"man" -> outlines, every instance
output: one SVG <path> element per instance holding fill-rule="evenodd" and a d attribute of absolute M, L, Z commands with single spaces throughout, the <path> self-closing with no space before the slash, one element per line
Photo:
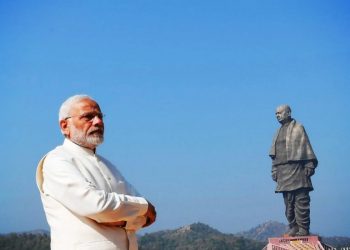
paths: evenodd
<path fill-rule="evenodd" d="M 276 193 L 282 193 L 285 205 L 285 214 L 289 224 L 289 230 L 287 234 L 290 236 L 304 236 L 309 235 L 310 219 L 310 199 L 309 192 L 313 190 L 311 178 L 318 163 L 317 159 L 314 153 L 303 125 L 295 121 L 291 116 L 291 108 L 287 105 L 282 105 L 276 108 L 276 117 L 278 121 L 282 126 L 278 129 L 273 141 L 269 156 L 272 158 L 272 179 L 277 182 Z"/>
<path fill-rule="evenodd" d="M 117 169 L 107 160 L 96 153 L 96 147 L 103 142 L 104 128 L 103 115 L 98 104 L 91 97 L 84 95 L 77 95 L 69 98 L 62 104 L 59 113 L 59 123 L 62 133 L 65 137 L 63 145 L 57 147 L 46 155 L 39 164 L 37 171 L 37 182 L 47 219 L 51 232 L 51 250 L 58 250 L 133 250 L 137 249 L 137 243 L 135 233 L 138 229 L 152 224 L 156 218 L 155 206 L 139 195 L 126 181 Z"/>

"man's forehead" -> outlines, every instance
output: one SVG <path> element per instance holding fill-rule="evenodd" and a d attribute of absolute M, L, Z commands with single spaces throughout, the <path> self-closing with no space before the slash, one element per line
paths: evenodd
<path fill-rule="evenodd" d="M 82 111 L 97 110 L 95 109 L 100 110 L 100 108 L 98 104 L 94 101 L 90 99 L 86 98 L 87 99 L 83 99 L 77 102 L 73 105 L 72 106 L 72 110 L 76 110 L 78 111 L 80 110 Z"/>

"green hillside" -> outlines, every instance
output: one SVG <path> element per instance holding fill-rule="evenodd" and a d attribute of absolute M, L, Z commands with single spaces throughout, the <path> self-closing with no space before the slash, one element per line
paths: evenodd
<path fill-rule="evenodd" d="M 204 250 L 260 250 L 267 244 L 260 242 L 247 239 L 229 234 L 224 234 L 201 223 L 200 222 L 174 230 L 168 230 L 144 235 L 144 236 L 140 238 L 140 250 L 193 250 L 199 249 Z"/>

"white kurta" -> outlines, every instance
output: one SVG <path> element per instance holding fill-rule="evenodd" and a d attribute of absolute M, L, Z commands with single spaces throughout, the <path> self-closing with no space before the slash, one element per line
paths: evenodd
<path fill-rule="evenodd" d="M 37 172 L 37 181 L 47 219 L 51 232 L 51 250 L 126 250 L 137 249 L 135 231 L 142 227 L 146 220 L 144 216 L 148 207 L 147 201 L 138 195 L 134 188 L 129 184 L 112 164 L 92 151 L 77 145 L 66 138 L 63 144 L 47 154 L 42 164 L 39 164 Z M 114 226 L 107 226 L 102 223 L 127 221 L 126 229 Z"/>

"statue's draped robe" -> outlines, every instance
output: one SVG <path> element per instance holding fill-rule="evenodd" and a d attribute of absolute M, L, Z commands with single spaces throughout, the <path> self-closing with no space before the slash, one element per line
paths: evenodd
<path fill-rule="evenodd" d="M 285 124 L 278 129 L 274 137 L 271 149 L 269 154 L 273 161 L 272 172 L 277 174 L 277 186 L 275 192 L 295 191 L 302 188 L 311 191 L 313 188 L 310 177 L 306 175 L 305 168 L 316 168 L 318 162 L 313 150 L 306 132 L 302 124 L 298 123 L 293 118 L 290 123 Z"/>

